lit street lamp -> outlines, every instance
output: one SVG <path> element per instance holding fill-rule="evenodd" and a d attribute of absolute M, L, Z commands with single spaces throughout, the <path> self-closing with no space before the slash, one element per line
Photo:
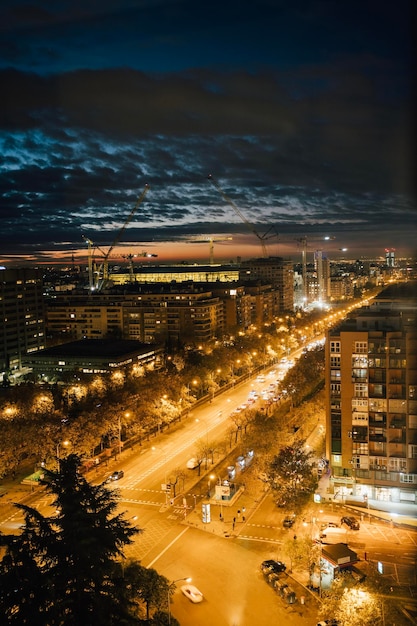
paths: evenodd
<path fill-rule="evenodd" d="M 184 578 L 180 578 L 173 581 L 169 584 L 168 589 L 168 623 L 170 626 L 171 622 L 170 601 L 171 595 L 171 591 L 176 582 L 184 581 L 190 583 L 192 579 L 191 577 L 186 577 Z"/>
<path fill-rule="evenodd" d="M 122 447 L 121 438 L 121 418 L 119 413 L 118 418 L 118 442 L 119 456 L 121 456 Z"/>
<path fill-rule="evenodd" d="M 60 442 L 58 442 L 56 446 L 56 455 L 58 466 L 58 470 L 60 466 Z M 66 447 L 68 446 L 70 442 L 67 440 L 66 440 L 62 442 L 62 445 Z"/>

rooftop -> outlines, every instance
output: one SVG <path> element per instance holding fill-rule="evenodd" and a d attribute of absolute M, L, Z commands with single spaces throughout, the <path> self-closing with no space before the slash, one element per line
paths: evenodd
<path fill-rule="evenodd" d="M 132 340 L 92 339 L 84 339 L 55 346 L 36 353 L 40 356 L 57 357 L 61 356 L 86 358 L 93 357 L 103 357 L 116 358 L 129 353 L 141 353 L 156 349 L 156 344 L 145 344 L 138 341 Z"/>

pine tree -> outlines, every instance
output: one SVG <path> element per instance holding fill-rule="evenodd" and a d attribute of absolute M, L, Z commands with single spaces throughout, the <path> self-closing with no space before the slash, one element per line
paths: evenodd
<path fill-rule="evenodd" d="M 117 585 L 121 565 L 116 561 L 123 557 L 123 548 L 132 542 L 132 537 L 141 532 L 126 520 L 123 513 L 116 514 L 118 499 L 116 494 L 107 488 L 105 484 L 91 485 L 79 472 L 81 461 L 77 455 L 71 455 L 60 461 L 59 472 L 47 472 L 46 490 L 54 496 L 53 505 L 57 511 L 56 516 L 45 517 L 31 507 L 16 504 L 24 513 L 25 521 L 21 535 L 0 535 L 0 545 L 5 548 L 5 554 L 0 564 L 0 614 L 5 616 L 6 624 L 14 625 L 47 626 L 108 626 L 139 623 L 123 607 L 122 596 Z"/>

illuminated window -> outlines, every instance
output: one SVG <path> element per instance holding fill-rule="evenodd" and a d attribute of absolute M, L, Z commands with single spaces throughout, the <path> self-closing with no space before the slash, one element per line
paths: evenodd
<path fill-rule="evenodd" d="M 355 344 L 355 348 L 354 352 L 357 353 L 362 354 L 366 354 L 368 350 L 368 346 L 367 342 L 362 342 L 356 341 Z"/>

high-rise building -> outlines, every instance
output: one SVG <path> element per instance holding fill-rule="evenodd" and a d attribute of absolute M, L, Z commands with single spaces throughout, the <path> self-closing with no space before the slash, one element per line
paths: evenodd
<path fill-rule="evenodd" d="M 3 379 L 22 367 L 22 358 L 26 353 L 35 352 L 45 347 L 45 329 L 42 284 L 42 276 L 39 270 L 33 269 L 0 269 L 0 377 Z"/>
<path fill-rule="evenodd" d="M 244 283 L 247 281 L 262 281 L 271 285 L 273 288 L 278 289 L 279 293 L 280 312 L 289 311 L 294 311 L 294 271 L 292 261 L 287 261 L 280 257 L 268 257 L 248 260 L 242 263 L 239 273 L 239 280 Z"/>
<path fill-rule="evenodd" d="M 388 248 L 390 249 L 385 249 L 385 254 L 386 266 L 392 268 L 396 266 L 395 259 L 395 249 L 393 248 Z"/>
<path fill-rule="evenodd" d="M 326 344 L 326 399 L 327 431 L 326 436 L 327 452 L 332 472 L 332 482 L 335 497 L 340 493 L 361 498 L 365 503 L 367 499 L 417 503 L 417 327 L 416 282 L 403 285 L 394 285 L 383 291 L 371 306 L 362 308 L 328 332 Z"/>
<path fill-rule="evenodd" d="M 320 303 L 326 303 L 329 297 L 330 293 L 330 263 L 323 250 L 316 250 L 314 254 L 314 260 L 316 271 L 318 287 L 318 291 L 317 298 Z"/>

